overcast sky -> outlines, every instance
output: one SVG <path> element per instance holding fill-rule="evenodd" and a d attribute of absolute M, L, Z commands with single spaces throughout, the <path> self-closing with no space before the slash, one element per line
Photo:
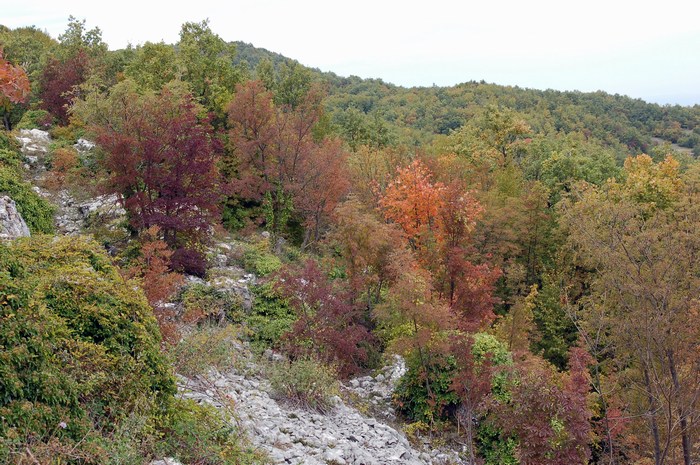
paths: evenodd
<path fill-rule="evenodd" d="M 659 103 L 700 104 L 700 3 L 696 0 L 633 1 L 623 0 L 550 1 L 546 0 L 434 0 L 430 1 L 334 0 L 197 0 L 188 2 L 64 0 L 25 0 L 5 3 L 0 12 L 0 24 L 12 27 L 35 25 L 55 37 L 65 30 L 69 14 L 87 20 L 87 28 L 99 27 L 111 50 L 150 41 L 176 42 L 181 23 L 209 18 L 211 29 L 227 41 L 242 40 L 298 60 L 303 64 L 346 76 L 370 77 L 405 86 L 451 85 L 476 80 L 541 89 L 594 91 L 603 90 Z"/>

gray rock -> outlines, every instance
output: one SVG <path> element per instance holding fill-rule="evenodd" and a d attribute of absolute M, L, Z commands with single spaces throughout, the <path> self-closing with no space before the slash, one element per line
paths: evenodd
<path fill-rule="evenodd" d="M 86 153 L 93 149 L 96 145 L 92 142 L 82 138 L 78 139 L 76 144 L 72 146 L 80 153 Z"/>
<path fill-rule="evenodd" d="M 48 132 L 37 129 L 28 130 L 24 129 L 19 131 L 20 135 L 16 138 L 21 144 L 22 148 L 22 152 L 25 157 L 27 157 L 46 154 L 48 150 L 48 146 L 51 140 Z"/>
<path fill-rule="evenodd" d="M 9 196 L 0 196 L 0 239 L 4 239 L 8 240 L 15 239 L 19 237 L 25 237 L 30 236 L 30 231 L 26 223 L 17 209 L 15 202 Z"/>
<path fill-rule="evenodd" d="M 149 465 L 182 465 L 180 462 L 172 458 L 166 458 L 159 460 L 155 460 L 149 463 Z"/>
<path fill-rule="evenodd" d="M 344 454 L 342 450 L 331 448 L 327 448 L 323 454 L 323 458 L 326 462 L 330 462 L 339 465 L 344 465 L 347 463 L 344 458 Z"/>

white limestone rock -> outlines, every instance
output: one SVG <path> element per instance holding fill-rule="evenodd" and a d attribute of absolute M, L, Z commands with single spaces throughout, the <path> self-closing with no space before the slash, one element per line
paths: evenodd
<path fill-rule="evenodd" d="M 26 237 L 30 236 L 30 231 L 26 223 L 17 209 L 15 202 L 9 196 L 0 196 L 0 239 L 10 240 L 22 237 Z"/>

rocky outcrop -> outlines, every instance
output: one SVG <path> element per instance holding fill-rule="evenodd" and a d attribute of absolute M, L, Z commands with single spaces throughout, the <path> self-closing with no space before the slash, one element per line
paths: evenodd
<path fill-rule="evenodd" d="M 192 276 L 188 276 L 186 285 L 195 283 L 211 287 L 222 293 L 235 296 L 235 300 L 240 301 L 243 311 L 248 313 L 252 310 L 253 298 L 250 286 L 256 284 L 256 276 L 237 265 L 234 257 L 239 246 L 234 240 L 230 243 L 224 242 L 218 242 L 209 247 L 207 252 L 209 267 L 206 280 Z"/>
<path fill-rule="evenodd" d="M 67 190 L 61 190 L 57 192 L 50 192 L 35 186 L 35 191 L 55 204 L 57 208 L 55 223 L 57 232 L 63 235 L 76 235 L 84 233 L 86 229 L 96 226 L 112 231 L 120 229 L 126 214 L 116 195 L 105 195 L 80 201 Z M 50 174 L 46 170 L 46 156 L 49 152 L 51 138 L 48 132 L 37 129 L 21 130 L 17 139 L 22 145 L 21 151 L 27 163 L 25 166 L 35 185 L 43 185 L 46 176 Z M 79 139 L 74 146 L 81 156 L 86 156 L 96 145 L 84 139 Z"/>
<path fill-rule="evenodd" d="M 167 457 L 169 458 L 159 459 L 161 460 L 155 460 L 149 463 L 149 465 L 182 465 L 180 462 L 172 458 Z"/>
<path fill-rule="evenodd" d="M 38 157 L 42 157 L 47 153 L 51 138 L 47 131 L 36 129 L 28 130 L 24 129 L 19 131 L 19 135 L 16 139 L 21 143 L 23 155 L 27 158 L 30 163 L 37 161 Z"/>
<path fill-rule="evenodd" d="M 17 209 L 15 202 L 9 196 L 0 196 L 0 239 L 8 240 L 23 237 L 30 236 L 30 231 L 26 223 Z"/>
<path fill-rule="evenodd" d="M 463 463 L 457 453 L 445 453 L 441 451 L 419 451 L 413 448 L 403 433 L 383 422 L 363 414 L 353 406 L 336 397 L 334 410 L 328 414 L 322 414 L 298 408 L 277 400 L 272 394 L 269 382 L 258 374 L 259 370 L 250 360 L 244 369 L 235 369 L 225 373 L 212 372 L 206 377 L 191 380 L 180 376 L 180 388 L 183 396 L 224 408 L 228 405 L 232 405 L 241 427 L 248 432 L 252 443 L 267 453 L 272 464 L 327 465 L 379 465 L 398 464 L 415 465 Z M 390 387 L 405 369 L 402 360 L 384 369 L 376 376 L 351 380 L 346 388 L 358 393 L 371 392 L 383 402 L 389 402 L 385 394 L 390 394 Z"/>
<path fill-rule="evenodd" d="M 84 154 L 90 152 L 95 146 L 96 145 L 92 142 L 82 138 L 81 138 L 77 140 L 77 142 L 73 146 L 80 154 Z"/>

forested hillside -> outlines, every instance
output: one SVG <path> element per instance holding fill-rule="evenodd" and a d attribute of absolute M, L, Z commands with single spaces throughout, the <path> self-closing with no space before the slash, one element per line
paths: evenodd
<path fill-rule="evenodd" d="M 660 106 L 621 95 L 526 89 L 472 81 L 451 87 L 403 88 L 379 80 L 343 77 L 302 66 L 292 59 L 241 42 L 227 43 L 205 22 L 183 24 L 177 44 L 153 43 L 110 51 L 99 30 L 71 17 L 65 32 L 56 39 L 35 28 L 0 29 L 0 193 L 11 198 L 33 236 L 0 243 L 0 460 L 9 463 L 145 463 L 167 455 L 191 464 L 291 463 L 292 458 L 253 450 L 234 417 L 237 405 L 207 408 L 176 395 L 176 380 L 205 374 L 208 366 L 231 367 L 239 341 L 281 364 L 265 373 L 278 397 L 327 415 L 338 396 L 369 416 L 373 408 L 337 386 L 357 386 L 356 377 L 377 372 L 397 354 L 407 365 L 391 396 L 397 425 L 417 448 L 449 450 L 466 464 L 692 464 L 700 461 L 700 351 L 700 107 Z M 88 205 L 80 239 L 52 238 L 67 231 L 58 218 L 71 204 L 86 205 L 99 196 L 114 198 L 122 209 L 115 219 Z M 51 147 L 38 157 L 19 150 L 28 130 L 48 130 Z M 341 456 L 328 452 L 325 463 L 347 463 Z"/>

